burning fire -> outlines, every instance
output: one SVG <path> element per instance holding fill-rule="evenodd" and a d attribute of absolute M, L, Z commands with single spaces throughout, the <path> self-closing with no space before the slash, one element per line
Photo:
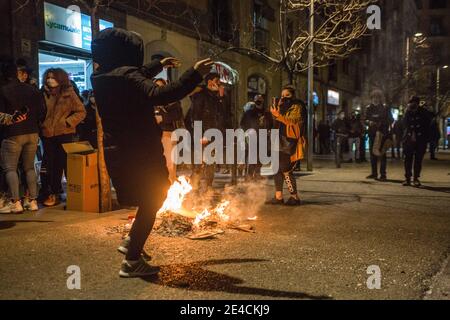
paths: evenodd
<path fill-rule="evenodd" d="M 199 226 L 202 221 L 210 217 L 214 214 L 222 221 L 227 222 L 230 220 L 230 216 L 225 213 L 226 208 L 229 206 L 230 202 L 225 200 L 220 203 L 213 209 L 211 211 L 206 208 L 200 213 L 189 210 L 183 207 L 183 203 L 187 195 L 192 191 L 192 187 L 185 176 L 182 176 L 178 178 L 178 180 L 173 183 L 169 189 L 167 197 L 158 213 L 163 213 L 168 211 L 186 216 L 195 218 L 193 222 L 194 226 Z"/>
<path fill-rule="evenodd" d="M 192 191 L 192 187 L 187 180 L 185 176 L 182 176 L 178 178 L 178 180 L 173 183 L 169 189 L 167 197 L 158 213 L 169 211 L 177 213 L 182 209 L 182 205 L 186 195 Z"/>

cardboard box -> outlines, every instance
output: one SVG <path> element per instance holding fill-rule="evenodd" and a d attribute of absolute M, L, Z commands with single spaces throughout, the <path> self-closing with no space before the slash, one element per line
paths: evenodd
<path fill-rule="evenodd" d="M 99 191 L 98 160 L 98 152 L 87 142 L 76 142 L 74 143 L 63 144 L 63 147 L 67 154 L 67 210 L 90 212 L 99 212 Z"/>

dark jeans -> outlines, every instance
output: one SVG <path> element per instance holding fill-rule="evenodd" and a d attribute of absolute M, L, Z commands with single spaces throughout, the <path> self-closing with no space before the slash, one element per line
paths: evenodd
<path fill-rule="evenodd" d="M 439 144 L 439 141 L 430 141 L 429 145 L 430 155 L 430 159 L 435 159 L 436 157 L 435 153 L 437 148 Z"/>
<path fill-rule="evenodd" d="M 283 192 L 283 183 L 285 182 L 291 195 L 297 195 L 297 189 L 296 180 L 293 174 L 293 171 L 297 163 L 297 162 L 292 163 L 290 159 L 290 155 L 283 152 L 279 152 L 279 169 L 277 173 L 274 177 L 275 185 L 277 192 Z"/>
<path fill-rule="evenodd" d="M 375 136 L 369 136 L 370 159 L 371 161 L 372 175 L 377 175 L 378 177 L 378 162 L 380 162 L 380 175 L 384 177 L 388 174 L 386 172 L 387 164 L 387 156 L 386 154 L 382 155 L 384 156 L 378 157 L 373 154 L 373 149 L 375 138 Z"/>
<path fill-rule="evenodd" d="M 205 164 L 201 165 L 194 165 L 192 180 L 192 185 L 195 191 L 199 190 L 200 185 L 200 181 L 203 177 L 206 181 L 206 186 L 208 187 L 212 187 L 214 179 L 214 177 L 216 169 L 216 165 L 214 164 Z"/>
<path fill-rule="evenodd" d="M 319 143 L 320 151 L 319 149 L 320 154 L 329 154 L 330 152 L 330 140 L 329 138 L 327 139 L 319 139 Z"/>
<path fill-rule="evenodd" d="M 418 142 L 414 143 L 406 144 L 404 146 L 405 162 L 404 160 L 405 170 L 405 175 L 406 179 L 411 179 L 412 176 L 414 179 L 418 179 L 420 177 L 422 168 L 422 163 L 424 156 L 426 152 L 426 143 L 422 142 Z M 414 175 L 413 172 L 413 166 L 414 168 Z"/>
<path fill-rule="evenodd" d="M 142 155 L 142 150 L 121 150 L 117 148 L 111 149 L 105 149 L 105 159 L 112 183 L 116 191 L 119 203 L 123 206 L 137 206 L 138 210 L 133 224 L 129 234 L 130 242 L 126 260 L 138 260 L 140 256 L 146 241 L 153 227 L 157 212 L 161 207 L 167 195 L 167 192 L 170 185 L 168 178 L 168 172 L 163 155 L 162 145 L 160 151 L 156 150 L 152 155 Z M 154 159 L 156 153 L 160 158 Z"/>
<path fill-rule="evenodd" d="M 360 137 L 361 138 L 360 147 L 360 160 L 362 161 L 366 161 L 366 136 L 365 134 Z"/>
<path fill-rule="evenodd" d="M 75 134 L 68 134 L 48 138 L 44 137 L 42 138 L 44 150 L 44 153 L 41 168 L 41 177 L 42 187 L 41 194 L 60 194 L 64 192 L 61 184 L 62 174 L 67 171 L 67 156 L 61 144 L 75 142 Z"/>

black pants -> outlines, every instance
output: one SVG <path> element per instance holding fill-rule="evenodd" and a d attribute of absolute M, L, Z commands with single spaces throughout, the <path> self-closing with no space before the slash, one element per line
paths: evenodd
<path fill-rule="evenodd" d="M 364 134 L 359 138 L 361 138 L 360 145 L 360 160 L 362 161 L 366 161 L 366 135 Z"/>
<path fill-rule="evenodd" d="M 330 139 L 319 139 L 320 153 L 321 154 L 329 154 L 330 152 L 329 148 L 330 149 L 329 145 L 330 143 Z"/>
<path fill-rule="evenodd" d="M 377 175 L 378 177 L 378 162 L 380 162 L 380 175 L 384 177 L 388 174 L 386 172 L 387 164 L 387 157 L 385 153 L 382 157 L 377 157 L 377 156 L 373 154 L 373 149 L 375 138 L 375 136 L 369 136 L 370 159 L 371 161 L 372 175 Z"/>
<path fill-rule="evenodd" d="M 439 141 L 430 141 L 429 145 L 430 155 L 430 159 L 435 159 L 436 157 L 435 152 L 436 154 L 436 150 L 439 144 Z"/>
<path fill-rule="evenodd" d="M 44 150 L 44 153 L 41 168 L 41 195 L 47 194 L 59 194 L 63 193 L 61 182 L 63 172 L 67 172 L 67 156 L 61 144 L 75 142 L 75 134 L 68 134 L 48 138 L 44 137 L 42 138 Z"/>
<path fill-rule="evenodd" d="M 405 144 L 404 146 L 405 162 L 404 160 L 405 170 L 405 178 L 410 180 L 413 176 L 415 180 L 421 176 L 422 165 L 423 159 L 426 152 L 426 142 L 416 142 L 414 143 Z M 414 167 L 414 173 L 412 172 Z"/>
<path fill-rule="evenodd" d="M 216 169 L 216 165 L 214 164 L 204 164 L 200 165 L 194 165 L 192 179 L 191 177 L 193 189 L 197 191 L 199 190 L 200 186 L 200 182 L 203 177 L 206 181 L 206 186 L 208 187 L 212 187 L 214 180 L 215 173 Z"/>
<path fill-rule="evenodd" d="M 118 148 L 105 149 L 105 159 L 110 177 L 117 194 L 119 204 L 123 206 L 137 206 L 138 210 L 133 224 L 129 234 L 130 242 L 126 259 L 131 261 L 138 260 L 144 247 L 146 241 L 153 227 L 157 212 L 161 207 L 166 197 L 170 183 L 168 179 L 168 172 L 162 150 L 155 150 L 154 154 L 144 155 L 142 150 L 154 150 L 154 146 L 149 147 L 144 147 L 140 150 L 122 150 Z"/>
<path fill-rule="evenodd" d="M 285 182 L 291 195 L 297 195 L 297 187 L 295 178 L 293 174 L 293 171 L 297 163 L 298 162 L 291 162 L 290 155 L 281 151 L 279 154 L 279 169 L 277 173 L 274 177 L 275 185 L 277 192 L 283 192 L 283 183 Z"/>

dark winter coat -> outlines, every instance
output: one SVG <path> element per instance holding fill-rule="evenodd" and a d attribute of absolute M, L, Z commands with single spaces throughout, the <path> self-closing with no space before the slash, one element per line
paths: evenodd
<path fill-rule="evenodd" d="M 349 120 L 349 137 L 352 138 L 358 138 L 362 136 L 364 129 L 363 125 L 360 120 L 359 120 L 355 118 Z"/>
<path fill-rule="evenodd" d="M 414 110 L 409 106 L 404 117 L 404 123 L 405 131 L 403 141 L 406 145 L 418 143 L 425 144 L 429 142 L 430 134 L 431 120 L 430 113 L 425 109 L 421 107 L 418 107 L 417 110 Z"/>
<path fill-rule="evenodd" d="M 376 105 L 372 104 L 367 107 L 365 118 L 368 123 L 369 128 L 368 129 L 368 136 L 374 138 L 378 130 L 385 135 L 388 135 L 390 127 L 394 120 L 389 108 L 382 105 Z"/>
<path fill-rule="evenodd" d="M 335 120 L 332 125 L 332 128 L 337 134 L 348 135 L 349 133 L 350 128 L 349 123 L 347 119 L 341 119 L 339 118 Z"/>
<path fill-rule="evenodd" d="M 205 86 L 201 91 L 197 93 L 192 96 L 192 122 L 197 121 L 202 121 L 202 126 L 203 132 L 209 129 L 215 129 L 224 130 L 226 126 L 226 110 L 224 98 L 219 96 L 218 92 L 209 91 Z"/>
<path fill-rule="evenodd" d="M 102 31 L 94 41 L 92 47 L 93 61 L 100 65 L 99 70 L 91 77 L 97 106 L 102 122 L 105 137 L 104 142 L 106 162 L 114 185 L 118 191 L 119 202 L 133 205 L 150 198 L 156 207 L 164 199 L 168 184 L 168 175 L 161 140 L 161 130 L 155 121 L 154 110 L 155 106 L 166 105 L 182 99 L 194 89 L 202 80 L 201 74 L 192 68 L 186 71 L 179 80 L 162 87 L 156 86 L 151 80 L 164 69 L 162 65 L 157 59 L 143 66 L 143 40 L 136 34 L 120 29 L 113 28 Z"/>
<path fill-rule="evenodd" d="M 171 132 L 179 128 L 184 127 L 183 118 L 183 113 L 181 103 L 178 101 L 165 106 L 156 107 L 156 113 L 162 117 L 162 122 L 158 125 L 160 125 L 162 131 L 167 131 Z"/>
<path fill-rule="evenodd" d="M 257 108 L 256 104 L 254 103 L 249 103 L 245 109 L 240 122 L 240 127 L 245 131 L 252 129 L 257 130 L 264 127 L 265 123 L 264 119 L 265 115 L 265 113 L 263 109 Z"/>
<path fill-rule="evenodd" d="M 16 79 L 11 79 L 0 88 L 0 112 L 10 114 L 14 114 L 14 112 L 20 110 L 25 107 L 28 108 L 27 119 L 19 123 L 10 126 L 6 126 L 3 131 L 3 137 L 6 138 L 19 135 L 30 134 L 39 132 L 39 123 L 42 122 L 45 116 L 45 107 L 43 98 L 40 92 L 34 86 L 24 83 L 22 83 Z"/>

